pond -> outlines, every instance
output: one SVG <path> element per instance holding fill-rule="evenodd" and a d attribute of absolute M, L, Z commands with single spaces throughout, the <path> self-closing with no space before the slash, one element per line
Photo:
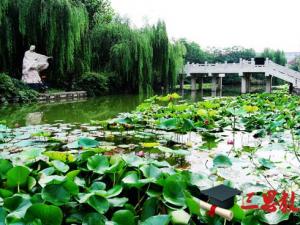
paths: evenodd
<path fill-rule="evenodd" d="M 209 98 L 203 101 L 192 101 L 202 97 L 186 92 L 184 100 L 177 93 L 149 98 L 141 103 L 143 98 L 136 96 L 111 96 L 79 102 L 58 104 L 64 112 L 64 118 L 56 116 L 58 108 L 52 110 L 53 117 L 42 117 L 39 125 L 11 128 L 0 124 L 0 155 L 2 166 L 25 165 L 33 169 L 32 175 L 36 181 L 29 185 L 35 186 L 34 193 L 41 194 L 43 199 L 59 206 L 64 205 L 70 212 L 73 205 L 69 205 L 69 201 L 73 201 L 77 210 L 83 208 L 89 211 L 88 205 L 102 213 L 107 211 L 109 207 L 126 207 L 125 203 L 130 202 L 138 211 L 148 207 L 146 197 L 157 198 L 159 202 L 154 204 L 153 208 L 163 207 L 162 212 L 170 208 L 177 211 L 186 206 L 186 200 L 191 200 L 189 195 L 184 195 L 187 188 L 194 197 L 200 198 L 194 187 L 201 191 L 220 184 L 225 184 L 243 191 L 242 196 L 237 196 L 235 205 L 242 215 L 234 215 L 235 220 L 244 225 L 263 224 L 278 224 L 284 221 L 288 224 L 295 224 L 300 219 L 289 212 L 284 214 L 279 209 L 270 213 L 261 211 L 240 212 L 244 197 L 250 193 L 255 193 L 255 203 L 262 207 L 262 193 L 272 190 L 282 193 L 295 194 L 299 207 L 300 185 L 299 173 L 300 119 L 299 97 L 288 95 L 284 89 L 273 94 L 259 94 L 220 98 Z M 80 187 L 84 194 L 72 189 L 72 194 L 63 198 L 51 192 L 53 187 L 58 192 L 66 183 Z M 205 213 L 199 217 L 204 224 L 214 225 L 223 223 L 222 218 L 216 218 L 220 222 L 208 221 Z M 104 211 L 96 206 L 103 204 L 107 197 L 107 206 Z M 90 110 L 84 120 L 79 120 L 86 110 Z M 24 185 L 20 188 L 26 193 L 30 188 Z M 26 167 L 16 168 L 25 172 L 30 173 Z M 75 104 L 77 112 L 72 112 L 72 104 Z M 81 224 L 82 218 L 76 218 L 77 224 Z M 47 113 L 49 105 L 42 105 Z M 68 122 L 68 115 L 76 115 Z M 111 218 L 109 211 L 104 216 Z M 24 119 L 19 123 L 26 123 Z"/>
<path fill-rule="evenodd" d="M 8 126 L 19 126 L 45 124 L 52 124 L 57 122 L 70 123 L 88 123 L 93 120 L 105 120 L 113 117 L 122 112 L 129 112 L 133 110 L 145 99 L 151 96 L 131 95 L 113 95 L 87 99 L 83 99 L 76 101 L 71 101 L 47 103 L 36 103 L 24 105 L 12 104 L 0 107 L 0 121 L 5 121 Z M 179 92 L 184 98 L 193 101 L 201 100 L 202 97 L 207 97 L 211 96 L 210 90 L 204 90 L 203 95 L 201 97 L 199 92 L 192 93 L 189 91 Z M 224 86 L 222 96 L 236 96 L 240 94 L 240 86 Z M 252 89 L 256 91 L 260 91 L 264 88 L 261 86 L 257 86 Z M 220 92 L 216 94 L 220 97 Z"/>

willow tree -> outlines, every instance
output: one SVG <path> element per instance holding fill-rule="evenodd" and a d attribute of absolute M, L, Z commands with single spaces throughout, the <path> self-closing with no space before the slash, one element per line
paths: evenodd
<path fill-rule="evenodd" d="M 153 49 L 153 69 L 155 80 L 154 79 L 155 86 L 156 88 L 160 88 L 162 87 L 167 88 L 169 84 L 168 74 L 169 64 L 169 41 L 165 23 L 161 21 L 159 21 L 156 26 L 153 27 L 152 43 Z"/>
<path fill-rule="evenodd" d="M 184 45 L 184 44 L 179 41 L 178 41 L 173 44 L 170 44 L 169 57 L 169 69 L 168 73 L 169 81 L 169 89 L 173 90 L 178 82 L 178 76 L 182 71 L 182 69 L 184 65 L 184 57 L 186 53 L 186 49 Z"/>
<path fill-rule="evenodd" d="M 66 81 L 70 81 L 74 79 L 75 75 L 80 74 L 89 68 L 89 43 L 84 41 L 89 27 L 89 22 L 86 8 L 81 3 L 77 3 L 72 0 L 12 0 L 8 2 L 7 10 L 2 11 L 0 30 L 1 34 L 0 39 L 0 70 L 6 71 L 18 78 L 21 76 L 21 68 L 24 51 L 28 50 L 30 45 L 36 45 L 39 52 L 55 57 L 50 68 L 50 73 L 47 80 L 58 85 Z"/>

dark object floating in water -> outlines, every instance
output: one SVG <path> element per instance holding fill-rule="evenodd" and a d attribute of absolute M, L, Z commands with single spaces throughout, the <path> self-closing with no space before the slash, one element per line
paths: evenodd
<path fill-rule="evenodd" d="M 222 208 L 229 209 L 234 206 L 234 198 L 236 195 L 240 195 L 242 192 L 236 189 L 223 185 L 221 185 L 205 190 L 201 191 L 202 194 L 207 198 L 204 200 L 213 205 L 215 205 Z"/>

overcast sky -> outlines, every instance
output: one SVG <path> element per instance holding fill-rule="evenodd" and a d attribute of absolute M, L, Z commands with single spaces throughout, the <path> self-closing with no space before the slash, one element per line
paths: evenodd
<path fill-rule="evenodd" d="M 127 16 L 135 26 L 140 27 L 144 25 L 146 20 L 151 24 L 160 19 L 164 20 L 167 25 L 169 36 L 176 39 L 183 37 L 196 42 L 205 48 L 210 46 L 221 47 L 227 47 L 237 45 L 254 48 L 257 51 L 261 51 L 266 47 L 288 51 L 300 51 L 300 0 L 111 0 L 114 9 L 122 16 Z"/>

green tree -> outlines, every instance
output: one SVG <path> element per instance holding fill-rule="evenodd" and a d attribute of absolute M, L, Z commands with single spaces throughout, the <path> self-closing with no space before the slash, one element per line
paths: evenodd
<path fill-rule="evenodd" d="M 263 57 L 268 58 L 273 61 L 273 62 L 278 64 L 284 66 L 286 65 L 287 61 L 284 51 L 278 50 L 274 50 L 269 48 L 265 48 L 262 54 L 260 55 Z"/>
<path fill-rule="evenodd" d="M 37 46 L 37 50 L 42 53 L 55 57 L 51 64 L 50 72 L 47 80 L 57 85 L 61 85 L 66 82 L 70 83 L 77 76 L 89 68 L 88 55 L 86 51 L 87 47 L 86 34 L 88 31 L 88 15 L 84 5 L 67 0 L 53 1 L 27 0 L 15 0 L 7 2 L 7 10 L 2 11 L 0 31 L 0 67 L 2 71 L 8 72 L 19 79 L 21 75 L 22 61 L 25 51 L 29 49 L 29 46 L 33 44 Z M 0 6 L 3 7 L 3 2 Z"/>
<path fill-rule="evenodd" d="M 190 42 L 185 39 L 180 39 L 180 42 L 185 46 L 186 50 L 185 59 L 185 63 L 189 62 L 192 63 L 203 63 L 206 61 L 212 61 L 212 55 L 205 51 L 201 49 L 200 45 L 194 42 Z"/>
<path fill-rule="evenodd" d="M 105 23 L 110 23 L 112 20 L 114 15 L 114 11 L 112 8 L 110 0 L 73 0 L 79 2 L 80 2 L 85 5 L 86 8 L 89 16 L 90 26 L 92 27 L 96 25 L 97 24 L 99 25 Z"/>

